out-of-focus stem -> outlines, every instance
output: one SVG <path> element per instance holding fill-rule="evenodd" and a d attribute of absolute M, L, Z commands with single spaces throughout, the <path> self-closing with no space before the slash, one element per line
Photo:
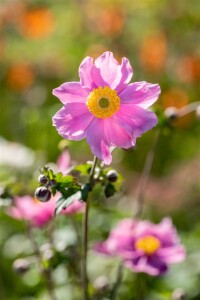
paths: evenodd
<path fill-rule="evenodd" d="M 31 226 L 28 225 L 28 235 L 30 240 L 35 254 L 37 259 L 38 265 L 39 270 L 40 272 L 43 276 L 45 280 L 46 284 L 50 299 L 52 300 L 56 300 L 56 297 L 54 291 L 54 285 L 52 280 L 51 271 L 48 269 L 43 268 L 42 260 L 40 252 L 37 244 L 34 237 Z"/>
<path fill-rule="evenodd" d="M 118 268 L 116 280 L 111 291 L 110 296 L 110 300 L 115 300 L 117 295 L 117 292 L 122 280 L 122 274 L 123 266 L 121 262 Z"/>
<path fill-rule="evenodd" d="M 155 155 L 155 152 L 156 148 L 160 133 L 160 130 L 158 129 L 154 137 L 153 143 L 151 148 L 146 157 L 146 158 L 144 166 L 139 183 L 135 201 L 134 218 L 138 219 L 141 218 L 144 202 L 144 196 L 148 183 L 151 170 Z"/>
<path fill-rule="evenodd" d="M 90 203 L 92 195 L 92 191 L 90 191 L 86 202 L 86 208 L 83 221 L 83 249 L 82 254 L 83 252 L 82 259 L 82 274 L 83 294 L 83 299 L 85 300 L 89 300 L 88 285 L 87 265 L 87 261 L 88 243 L 88 222 Z M 90 172 L 89 181 L 91 188 L 92 189 L 94 182 L 94 177 L 95 169 L 97 162 L 97 157 L 94 157 L 94 159 L 92 167 Z"/>

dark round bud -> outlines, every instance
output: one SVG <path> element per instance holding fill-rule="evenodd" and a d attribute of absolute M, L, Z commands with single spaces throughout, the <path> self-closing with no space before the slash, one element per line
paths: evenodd
<path fill-rule="evenodd" d="M 50 200 L 51 196 L 51 192 L 45 187 L 44 186 L 42 187 L 38 187 L 35 192 L 35 196 L 38 200 L 42 202 L 46 202 Z"/>
<path fill-rule="evenodd" d="M 45 175 L 41 174 L 40 174 L 38 178 L 38 182 L 42 185 L 45 185 L 48 181 L 47 177 Z"/>
<path fill-rule="evenodd" d="M 54 187 L 56 185 L 56 181 L 53 179 L 49 181 L 49 185 L 52 187 Z"/>
<path fill-rule="evenodd" d="M 116 171 L 115 170 L 112 170 L 108 171 L 106 175 L 107 177 L 110 182 L 116 182 L 118 178 L 118 175 Z"/>
<path fill-rule="evenodd" d="M 29 270 L 30 266 L 30 264 L 28 260 L 26 259 L 18 259 L 14 261 L 13 266 L 14 271 L 19 274 L 23 274 L 27 272 Z"/>
<path fill-rule="evenodd" d="M 168 107 L 165 111 L 164 113 L 167 118 L 172 121 L 176 119 L 177 119 L 178 115 L 178 109 L 175 107 Z"/>

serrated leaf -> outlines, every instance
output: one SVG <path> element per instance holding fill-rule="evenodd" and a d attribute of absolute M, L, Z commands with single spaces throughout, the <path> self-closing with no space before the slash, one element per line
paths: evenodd
<path fill-rule="evenodd" d="M 57 206 L 54 212 L 54 216 L 58 215 L 62 210 L 67 208 L 69 206 L 76 200 L 80 200 L 81 198 L 81 192 L 80 190 L 78 191 L 74 194 L 70 196 L 66 199 L 62 197 L 58 200 L 56 204 Z"/>

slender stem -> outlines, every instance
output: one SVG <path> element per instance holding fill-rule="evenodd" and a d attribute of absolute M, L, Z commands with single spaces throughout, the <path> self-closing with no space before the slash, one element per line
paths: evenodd
<path fill-rule="evenodd" d="M 28 225 L 27 229 L 29 238 L 31 242 L 32 246 L 36 256 L 39 270 L 40 272 L 43 276 L 45 280 L 46 284 L 50 299 L 52 300 L 56 300 L 56 297 L 54 291 L 54 287 L 50 270 L 48 269 L 43 268 L 41 255 L 37 244 L 34 237 L 31 226 Z"/>
<path fill-rule="evenodd" d="M 120 263 L 117 271 L 117 275 L 116 280 L 111 291 L 110 296 L 110 300 L 115 300 L 117 295 L 117 292 L 122 280 L 122 273 L 123 267 L 122 263 Z"/>
<path fill-rule="evenodd" d="M 135 203 L 134 218 L 138 219 L 139 217 L 140 219 L 142 214 L 144 202 L 144 196 L 148 183 L 151 170 L 155 155 L 155 152 L 157 144 L 160 134 L 160 130 L 157 130 L 156 134 L 155 134 L 152 146 L 150 150 L 147 155 L 142 173 L 141 177 L 139 182 L 138 189 L 135 201 Z"/>
<path fill-rule="evenodd" d="M 88 283 L 87 266 L 87 262 L 88 242 L 88 222 L 90 203 L 92 195 L 92 191 L 90 191 L 86 202 L 86 208 L 83 221 L 83 247 L 82 254 L 83 252 L 82 261 L 82 274 L 83 294 L 83 299 L 85 300 L 89 300 L 88 287 Z M 89 181 L 91 188 L 91 190 L 94 184 L 94 177 L 95 169 L 97 162 L 97 157 L 94 157 L 94 159 L 92 167 L 90 172 Z"/>

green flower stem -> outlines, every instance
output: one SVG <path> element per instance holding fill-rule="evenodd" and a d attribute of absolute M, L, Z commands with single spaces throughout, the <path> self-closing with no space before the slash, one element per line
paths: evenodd
<path fill-rule="evenodd" d="M 92 189 L 91 191 L 89 192 L 88 197 L 86 203 L 86 208 L 83 220 L 83 242 L 82 247 L 83 245 L 82 254 L 82 275 L 83 293 L 83 300 L 89 300 L 88 285 L 87 265 L 87 261 L 88 243 L 88 220 L 89 214 L 90 202 L 92 197 Z M 93 186 L 94 184 L 94 177 L 95 169 L 97 162 L 97 157 L 94 157 L 94 159 L 92 167 L 90 172 L 89 181 L 91 188 L 91 190 Z"/>
<path fill-rule="evenodd" d="M 122 262 L 120 262 L 117 272 L 116 280 L 111 291 L 110 296 L 110 300 L 115 300 L 117 296 L 117 292 L 120 285 L 122 281 L 122 276 L 123 266 Z"/>
<path fill-rule="evenodd" d="M 138 189 L 135 201 L 134 217 L 135 219 L 139 219 L 141 218 L 144 204 L 144 197 L 146 189 L 148 184 L 149 178 L 153 163 L 155 155 L 156 147 L 159 139 L 160 133 L 160 131 L 159 128 L 155 134 L 152 146 L 147 155 L 146 158 L 144 166 L 139 183 L 138 188 Z"/>
<path fill-rule="evenodd" d="M 38 246 L 36 242 L 32 231 L 32 227 L 28 225 L 27 227 L 28 235 L 29 238 L 33 248 L 36 258 L 37 258 L 38 266 L 40 273 L 43 276 L 46 283 L 46 286 L 49 294 L 50 300 L 56 300 L 56 298 L 54 290 L 54 285 L 53 283 L 50 269 L 45 269 L 43 266 L 43 264 L 40 252 Z"/>

